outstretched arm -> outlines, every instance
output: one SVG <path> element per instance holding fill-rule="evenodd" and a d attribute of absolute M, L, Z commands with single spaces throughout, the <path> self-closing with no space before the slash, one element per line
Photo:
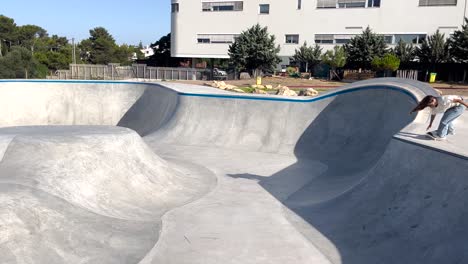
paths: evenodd
<path fill-rule="evenodd" d="M 468 108 L 468 104 L 462 100 L 460 99 L 454 99 L 453 102 L 462 104 L 463 105 Z"/>
<path fill-rule="evenodd" d="M 429 130 L 431 128 L 436 115 L 431 115 L 430 122 L 430 123 L 427 128 L 426 130 Z"/>

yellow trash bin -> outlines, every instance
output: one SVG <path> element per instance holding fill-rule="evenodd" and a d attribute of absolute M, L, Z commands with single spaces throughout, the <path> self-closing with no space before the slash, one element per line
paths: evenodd
<path fill-rule="evenodd" d="M 437 73 L 430 73 L 430 77 L 429 81 L 430 83 L 434 83 L 436 79 Z"/>
<path fill-rule="evenodd" d="M 262 79 L 259 75 L 256 79 L 256 84 L 258 85 L 262 85 Z"/>

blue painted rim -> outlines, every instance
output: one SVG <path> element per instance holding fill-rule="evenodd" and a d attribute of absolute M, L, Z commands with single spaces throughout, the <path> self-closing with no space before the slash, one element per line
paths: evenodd
<path fill-rule="evenodd" d="M 285 102 L 304 103 L 314 102 L 328 98 L 357 91 L 377 89 L 386 89 L 404 93 L 414 100 L 416 103 L 418 101 L 415 95 L 404 89 L 395 86 L 383 85 L 368 85 L 361 87 L 351 88 L 339 91 L 328 93 L 324 95 L 308 99 L 273 98 L 271 97 L 247 96 L 237 95 L 211 94 L 203 94 L 179 92 L 164 86 L 163 84 L 150 83 L 115 81 L 105 81 L 83 80 L 0 80 L 0 83 L 9 83 L 7 82 L 16 83 L 69 83 L 92 84 L 124 84 L 145 85 L 149 85 L 167 88 L 182 96 L 194 97 L 217 98 L 235 99 L 244 100 L 269 101 Z"/>

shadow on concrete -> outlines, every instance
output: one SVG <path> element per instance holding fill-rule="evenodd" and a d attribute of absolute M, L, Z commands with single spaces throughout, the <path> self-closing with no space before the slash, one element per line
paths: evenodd
<path fill-rule="evenodd" d="M 383 255 L 379 247 L 370 247 L 365 243 L 370 243 L 367 237 L 360 235 L 359 230 L 351 230 L 346 233 L 339 226 L 347 222 L 359 222 L 360 218 L 349 219 L 352 208 L 347 208 L 344 195 L 362 182 L 384 153 L 393 135 L 412 122 L 415 116 L 408 116 L 408 112 L 414 105 L 414 101 L 407 95 L 399 92 L 382 89 L 375 89 L 337 96 L 317 117 L 304 132 L 297 143 L 294 152 L 298 162 L 268 177 L 249 174 L 228 175 L 234 178 L 241 178 L 254 180 L 280 201 L 291 211 L 309 226 L 304 229 L 304 223 L 293 223 L 307 237 L 334 263 L 358 264 L 373 263 L 398 263 L 387 256 L 396 252 L 405 253 L 405 242 L 393 246 L 393 251 Z M 332 243 L 328 245 L 315 241 L 316 237 L 307 235 L 307 229 L 316 229 Z M 375 244 L 386 244 L 385 237 L 378 241 L 370 241 Z M 340 209 L 333 207 L 338 201 L 342 203 Z M 376 205 L 380 201 L 363 201 Z M 339 253 L 334 254 L 331 247 L 336 247 Z M 388 233 L 392 234 L 392 227 L 388 225 Z M 367 216 L 362 216 L 363 221 Z"/>
<path fill-rule="evenodd" d="M 144 92 L 140 97 L 125 114 L 118 123 L 117 126 L 126 127 L 135 131 L 142 137 L 143 137 L 159 129 L 170 120 L 175 113 L 179 100 L 178 92 L 154 85 L 153 85 L 146 88 Z"/>
<path fill-rule="evenodd" d="M 410 138 L 422 140 L 433 141 L 433 139 L 425 135 L 418 134 L 406 132 L 399 132 L 398 134 L 401 136 L 408 138 Z"/>

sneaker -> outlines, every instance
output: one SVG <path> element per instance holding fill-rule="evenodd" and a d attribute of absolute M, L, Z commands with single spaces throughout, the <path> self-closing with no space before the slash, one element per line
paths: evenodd
<path fill-rule="evenodd" d="M 436 131 L 431 131 L 433 132 L 428 132 L 426 135 L 432 139 L 437 141 L 441 141 L 446 140 L 446 137 L 440 137 L 437 133 Z"/>

